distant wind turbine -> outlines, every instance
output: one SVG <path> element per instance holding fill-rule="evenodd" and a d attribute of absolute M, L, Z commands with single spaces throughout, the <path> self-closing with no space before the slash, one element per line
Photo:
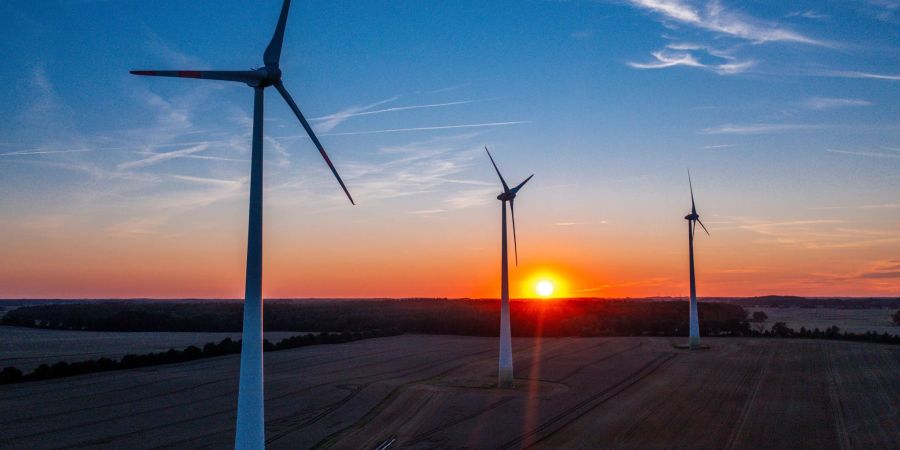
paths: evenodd
<path fill-rule="evenodd" d="M 235 447 L 239 449 L 263 449 L 265 444 L 264 427 L 263 360 L 262 348 L 263 308 L 261 288 L 262 282 L 262 217 L 263 195 L 263 140 L 264 88 L 274 86 L 295 114 L 324 159 L 352 204 L 353 199 L 322 145 L 298 107 L 282 83 L 279 64 L 285 28 L 291 0 L 284 0 L 274 34 L 263 55 L 264 66 L 258 69 L 241 71 L 206 71 L 188 70 L 166 71 L 130 71 L 135 75 L 187 78 L 233 81 L 247 84 L 254 89 L 254 101 L 247 260 L 240 371 Z"/>
<path fill-rule="evenodd" d="M 513 364 L 511 346 L 510 314 L 509 309 L 508 266 L 506 207 L 506 203 L 509 202 L 514 238 L 514 246 L 516 265 L 518 264 L 516 233 L 514 209 L 514 200 L 518 192 L 534 175 L 531 175 L 518 185 L 510 189 L 502 176 L 487 147 L 484 147 L 500 179 L 504 191 L 496 198 L 502 202 L 502 232 L 501 285 L 500 338 L 498 380 L 498 386 L 502 388 L 513 388 Z"/>
<path fill-rule="evenodd" d="M 698 222 L 705 232 L 709 235 L 708 231 L 702 222 L 697 212 L 693 194 L 691 177 L 689 171 L 689 184 L 692 204 L 691 213 L 685 216 L 689 226 L 689 265 L 690 287 L 689 337 L 689 347 L 692 349 L 700 349 L 700 343 L 699 323 L 696 292 L 694 254 L 694 237 L 696 225 Z"/>

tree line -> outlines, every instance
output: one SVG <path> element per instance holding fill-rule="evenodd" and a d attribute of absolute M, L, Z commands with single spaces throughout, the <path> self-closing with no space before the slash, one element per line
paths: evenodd
<path fill-rule="evenodd" d="M 397 300 L 271 301 L 265 305 L 264 326 L 266 331 L 358 331 L 393 328 L 406 333 L 494 336 L 498 334 L 499 302 L 495 300 L 464 300 L 410 299 Z M 241 330 L 242 304 L 237 302 L 110 302 L 104 303 L 38 305 L 19 308 L 6 314 L 1 321 L 6 325 L 73 330 L 112 331 L 160 331 L 237 332 Z M 516 336 L 601 336 L 680 335 L 688 333 L 687 301 L 675 301 L 558 299 L 549 301 L 515 300 L 511 302 L 512 333 Z M 747 313 L 741 305 L 705 302 L 698 305 L 705 335 L 748 335 Z"/>
<path fill-rule="evenodd" d="M 785 322 L 775 322 L 770 329 L 761 331 L 755 330 L 752 332 L 752 336 L 783 338 L 798 338 L 839 340 L 860 341 L 891 344 L 900 344 L 900 335 L 896 335 L 885 333 L 880 334 L 873 331 L 868 331 L 864 333 L 856 333 L 843 331 L 837 326 L 832 326 L 821 331 L 819 328 L 809 329 L 802 327 L 796 331 L 792 328 L 788 327 Z"/>
<path fill-rule="evenodd" d="M 102 358 L 69 363 L 63 360 L 51 365 L 43 364 L 26 374 L 13 366 L 5 367 L 0 373 L 0 384 L 5 384 L 52 379 L 98 372 L 129 369 L 190 361 L 206 358 L 241 353 L 241 341 L 227 338 L 217 343 L 211 342 L 206 344 L 201 348 L 193 345 L 181 350 L 171 349 L 165 352 L 141 354 L 127 354 L 120 359 Z M 279 351 L 313 345 L 336 344 L 371 338 L 389 336 L 399 334 L 396 330 L 387 329 L 356 332 L 306 334 L 288 337 L 274 344 L 264 339 L 263 348 L 265 352 Z"/>

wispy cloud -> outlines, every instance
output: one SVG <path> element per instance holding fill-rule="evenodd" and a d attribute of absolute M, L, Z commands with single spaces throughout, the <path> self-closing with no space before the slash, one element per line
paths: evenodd
<path fill-rule="evenodd" d="M 531 123 L 530 121 L 509 121 L 505 122 L 493 122 L 473 124 L 435 126 L 404 128 L 351 132 L 329 133 L 322 134 L 329 136 L 344 136 L 357 135 L 376 134 L 389 133 L 406 132 L 453 129 L 476 128 L 487 127 L 504 126 Z"/>
<path fill-rule="evenodd" d="M 312 119 L 314 121 L 320 121 L 315 126 L 317 132 L 326 133 L 330 131 L 351 117 L 363 114 L 375 107 L 395 101 L 399 98 L 395 96 L 390 98 L 366 105 L 362 105 L 352 106 L 336 113 L 325 116 Z"/>
<path fill-rule="evenodd" d="M 756 123 L 754 124 L 725 124 L 713 127 L 706 128 L 701 131 L 702 134 L 708 134 L 712 135 L 725 134 L 746 135 L 774 133 L 801 130 L 817 129 L 823 126 L 815 124 L 790 124 L 768 123 Z"/>
<path fill-rule="evenodd" d="M 793 11 L 784 16 L 789 18 L 794 17 L 799 17 L 808 19 L 819 20 L 825 20 L 830 18 L 830 16 L 826 14 L 821 13 L 814 10 L 800 10 L 796 11 Z"/>
<path fill-rule="evenodd" d="M 897 283 L 892 279 L 900 278 L 900 260 L 895 259 L 891 260 L 885 260 L 875 261 L 869 264 L 868 267 L 856 273 L 843 277 L 849 279 L 857 278 L 862 279 L 871 280 L 875 282 L 882 280 L 889 283 Z"/>
<path fill-rule="evenodd" d="M 781 245 L 794 246 L 810 250 L 842 249 L 872 247 L 898 244 L 900 240 L 895 230 L 877 229 L 869 229 L 849 227 L 847 220 L 837 219 L 809 219 L 774 221 L 744 217 L 731 217 L 730 220 L 736 224 L 739 229 L 755 232 L 766 239 L 762 241 Z"/>
<path fill-rule="evenodd" d="M 866 100 L 849 98 L 819 97 L 811 97 L 801 102 L 801 105 L 806 108 L 814 110 L 822 110 L 846 107 L 850 107 L 867 106 L 872 105 L 872 102 Z"/>
<path fill-rule="evenodd" d="M 758 43 L 778 41 L 791 42 L 821 46 L 830 46 L 830 44 L 804 35 L 800 33 L 771 23 L 767 23 L 736 12 L 727 10 L 718 0 L 708 1 L 703 8 L 697 8 L 681 0 L 629 0 L 632 5 L 660 15 L 667 20 L 671 20 L 713 32 Z"/>
<path fill-rule="evenodd" d="M 857 71 L 828 71 L 819 73 L 819 75 L 826 76 L 844 78 L 849 78 L 872 79 L 894 81 L 900 81 L 900 75 L 894 74 L 885 74 Z"/>
<path fill-rule="evenodd" d="M 864 205 L 858 207 L 861 209 L 896 209 L 900 208 L 900 203 L 887 203 L 883 204 L 876 204 Z"/>
<path fill-rule="evenodd" d="M 117 170 L 126 170 L 139 168 L 157 164 L 169 160 L 191 155 L 197 153 L 207 150 L 210 145 L 205 143 L 178 150 L 167 152 L 156 153 L 151 156 L 137 160 L 123 163 L 117 165 Z"/>
<path fill-rule="evenodd" d="M 73 149 L 71 150 L 27 150 L 10 152 L 4 153 L 0 153 L 0 157 L 28 155 L 55 154 L 66 153 L 80 153 L 93 151 L 90 149 Z"/>
<path fill-rule="evenodd" d="M 840 154 L 859 156 L 879 158 L 900 159 L 900 153 L 888 153 L 868 151 L 853 151 L 830 149 L 826 149 L 826 152 Z"/>
<path fill-rule="evenodd" d="M 482 156 L 481 148 L 468 142 L 478 134 L 470 133 L 450 136 L 443 136 L 398 146 L 389 146 L 380 148 L 377 153 L 384 160 L 380 162 L 362 161 L 353 161 L 343 164 L 342 171 L 346 179 L 353 183 L 355 196 L 368 199 L 386 199 L 403 197 L 430 192 L 439 192 L 432 204 L 442 204 L 428 209 L 432 215 L 435 209 L 455 209 L 469 206 L 463 201 L 449 201 L 444 193 L 454 195 L 459 192 L 469 192 L 456 187 L 448 189 L 447 185 L 478 186 L 493 185 L 480 180 L 465 177 L 464 173 L 473 163 L 475 159 Z"/>
<path fill-rule="evenodd" d="M 373 110 L 369 109 L 395 100 L 399 97 L 393 97 L 393 98 L 361 107 L 350 107 L 340 112 L 329 115 L 310 119 L 314 121 L 322 121 L 324 122 L 316 125 L 317 131 L 328 132 L 349 118 L 354 117 L 410 110 L 437 108 L 442 107 L 468 104 L 478 102 L 484 100 L 468 100 L 438 103 L 402 106 Z"/>
<path fill-rule="evenodd" d="M 585 225 L 589 225 L 593 222 L 577 221 L 572 221 L 568 222 L 557 222 L 552 225 L 566 227 Z M 604 225 L 608 224 L 608 220 L 602 220 L 598 222 L 600 225 Z"/>
<path fill-rule="evenodd" d="M 408 213 L 415 215 L 423 216 L 424 217 L 428 217 L 442 213 L 447 211 L 445 209 L 435 208 L 433 209 L 426 209 L 411 211 Z"/>
<path fill-rule="evenodd" d="M 712 145 L 708 145 L 701 147 L 704 149 L 718 149 L 735 147 L 737 145 L 735 144 L 716 144 Z"/>
<path fill-rule="evenodd" d="M 751 68 L 755 65 L 755 61 L 751 60 L 737 62 L 713 63 L 702 63 L 692 54 L 688 52 L 675 52 L 664 50 L 650 53 L 656 60 L 644 63 L 632 62 L 626 62 L 630 67 L 638 69 L 658 69 L 681 66 L 693 67 L 707 69 L 721 75 L 729 75 L 741 73 Z"/>

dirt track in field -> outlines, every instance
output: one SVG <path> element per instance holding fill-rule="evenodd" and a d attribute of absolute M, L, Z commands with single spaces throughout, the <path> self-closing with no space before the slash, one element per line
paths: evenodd
<path fill-rule="evenodd" d="M 411 335 L 297 349 L 266 354 L 266 398 L 267 440 L 268 448 L 373 448 L 393 439 L 390 448 L 840 448 L 895 448 L 900 440 L 900 347 L 860 343 L 802 340 L 742 339 L 707 339 L 709 351 L 676 350 L 666 338 L 591 338 L 515 339 L 516 389 L 495 390 L 496 338 Z M 186 363 L 0 387 L 0 448 L 230 448 L 232 444 L 237 382 L 238 356 L 229 356 Z"/>

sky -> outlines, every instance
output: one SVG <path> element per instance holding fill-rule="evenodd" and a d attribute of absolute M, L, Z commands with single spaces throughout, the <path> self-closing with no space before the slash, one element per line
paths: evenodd
<path fill-rule="evenodd" d="M 701 297 L 779 294 L 817 296 L 899 296 L 900 285 L 900 0 L 738 1 L 734 0 L 502 1 L 297 1 L 290 12 L 281 63 L 284 83 L 311 122 L 358 204 L 351 206 L 291 112 L 273 90 L 267 90 L 265 119 L 264 296 L 272 297 L 497 297 L 499 292 L 501 188 L 483 148 L 488 145 L 510 184 L 535 174 L 516 201 L 520 264 L 510 272 L 513 297 L 532 297 L 537 280 L 553 280 L 557 296 L 592 297 L 685 296 L 688 290 L 686 220 L 690 207 L 687 173 L 690 168 L 699 214 L 711 233 L 696 240 L 698 293 Z M 0 114 L 0 298 L 181 297 L 242 298 L 246 246 L 252 89 L 236 83 L 131 76 L 132 69 L 246 69 L 259 67 L 280 9 L 278 0 L 240 1 L 6 0 L 0 2 Z"/>

